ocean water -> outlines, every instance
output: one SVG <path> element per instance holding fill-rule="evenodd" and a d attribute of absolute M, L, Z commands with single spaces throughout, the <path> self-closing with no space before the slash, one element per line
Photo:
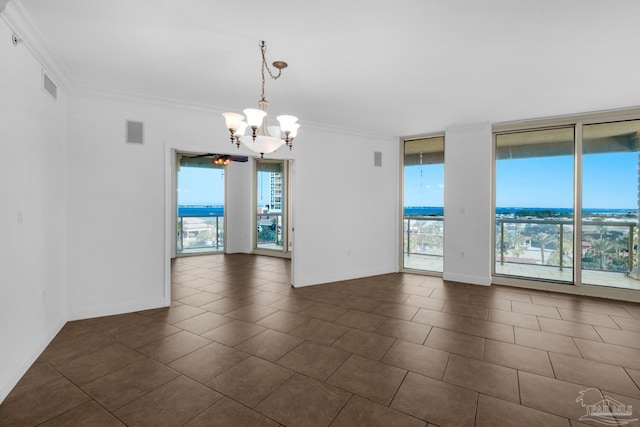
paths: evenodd
<path fill-rule="evenodd" d="M 203 216 L 201 217 L 210 216 L 220 216 L 224 215 L 224 206 L 220 205 L 178 205 L 178 216 Z"/>
<path fill-rule="evenodd" d="M 404 216 L 443 216 L 443 207 L 420 207 L 412 206 L 410 207 L 404 207 Z"/>
<path fill-rule="evenodd" d="M 559 216 L 569 216 L 573 214 L 573 208 L 541 208 L 519 207 L 496 207 L 496 214 L 503 216 L 514 215 L 519 212 L 529 212 L 536 213 L 549 212 Z M 443 207 L 432 207 L 410 206 L 404 208 L 404 216 L 443 216 Z M 597 209 L 584 209 L 582 212 L 595 215 L 612 215 L 616 216 L 637 215 L 637 209 Z"/>
<path fill-rule="evenodd" d="M 220 205 L 179 205 L 178 210 L 178 216 L 220 216 L 224 214 L 224 206 Z M 515 215 L 518 211 L 537 212 L 552 212 L 558 216 L 565 216 L 573 214 L 573 209 L 569 208 L 539 208 L 517 207 L 499 207 L 495 209 L 497 215 Z M 404 208 L 404 216 L 443 216 L 443 207 L 408 206 Z M 638 209 L 584 209 L 584 212 L 596 215 L 613 215 L 617 216 L 636 215 Z"/>

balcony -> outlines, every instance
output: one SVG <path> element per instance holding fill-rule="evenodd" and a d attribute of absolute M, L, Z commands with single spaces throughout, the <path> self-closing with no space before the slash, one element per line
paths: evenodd
<path fill-rule="evenodd" d="M 224 251 L 224 215 L 209 215 L 205 216 L 187 215 L 182 215 L 177 217 L 177 254 L 184 254 Z"/>
<path fill-rule="evenodd" d="M 224 215 L 211 214 L 206 216 L 190 215 L 180 215 L 177 219 L 177 254 L 183 254 L 224 251 Z M 261 249 L 284 250 L 283 235 L 283 213 L 275 212 L 257 214 L 257 247 Z"/>
<path fill-rule="evenodd" d="M 529 279 L 569 283 L 573 283 L 573 261 L 574 257 L 573 238 L 573 221 L 569 219 L 532 219 L 496 218 L 495 274 Z M 640 282 L 632 277 L 631 273 L 637 265 L 637 223 L 613 218 L 599 220 L 589 219 L 582 222 L 582 236 L 579 254 L 581 258 L 583 284 L 630 289 L 640 289 Z"/>
<path fill-rule="evenodd" d="M 527 219 L 497 218 L 496 223 L 496 233 L 495 274 L 533 280 L 542 280 L 572 284 L 573 280 L 573 221 L 569 219 Z M 637 265 L 638 229 L 636 222 L 613 220 L 585 220 L 583 224 L 582 247 L 580 251 L 582 266 L 582 284 L 640 290 L 640 282 L 630 274 Z M 443 272 L 443 218 L 431 216 L 405 216 L 403 230 L 404 268 L 435 272 Z"/>
<path fill-rule="evenodd" d="M 496 218 L 495 274 L 535 280 L 545 280 L 573 284 L 573 253 L 573 221 L 569 219 L 532 219 Z M 635 252 L 637 248 L 637 223 L 617 220 L 597 220 L 589 219 L 582 222 L 582 235 L 580 252 L 583 284 L 631 289 L 640 289 L 640 282 L 629 275 L 637 264 Z"/>
<path fill-rule="evenodd" d="M 444 242 L 443 217 L 439 216 L 421 216 L 414 215 L 410 216 L 405 216 L 403 227 L 404 268 L 409 269 L 437 272 L 443 272 L 443 252 Z"/>
<path fill-rule="evenodd" d="M 283 235 L 283 214 L 280 212 L 265 212 L 257 214 L 257 248 L 262 249 L 278 250 L 280 251 L 284 250 Z"/>

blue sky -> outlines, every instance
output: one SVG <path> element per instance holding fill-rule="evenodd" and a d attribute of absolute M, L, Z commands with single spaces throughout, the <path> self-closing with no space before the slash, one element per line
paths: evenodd
<path fill-rule="evenodd" d="M 429 165 L 422 165 L 408 166 L 405 168 L 404 183 L 404 206 L 421 206 L 442 207 L 444 202 L 444 166 L 441 164 L 433 164 Z"/>
<path fill-rule="evenodd" d="M 506 207 L 572 208 L 572 200 L 573 174 L 573 156 L 558 156 L 529 159 L 503 160 L 497 162 L 496 173 L 496 207 Z M 583 156 L 583 204 L 585 208 L 635 209 L 637 205 L 638 179 L 638 154 L 631 152 L 625 153 L 591 154 Z M 182 167 L 179 176 L 178 204 L 224 204 L 224 185 L 223 170 L 215 169 Z M 405 206 L 443 206 L 444 192 L 443 164 L 412 166 L 405 168 Z"/>
<path fill-rule="evenodd" d="M 207 204 L 222 205 L 224 202 L 224 184 L 223 169 L 218 169 L 187 167 L 182 166 L 178 175 L 178 205 L 203 205 Z"/>
<path fill-rule="evenodd" d="M 507 207 L 573 208 L 573 156 L 556 156 L 527 159 L 499 160 L 496 167 L 496 207 Z M 583 206 L 587 209 L 636 209 L 638 188 L 638 154 L 633 152 L 623 153 L 591 154 L 583 155 Z M 405 168 L 405 206 L 443 206 L 443 165 L 410 166 Z"/>
<path fill-rule="evenodd" d="M 530 159 L 502 160 L 496 164 L 496 207 L 505 207 L 573 208 L 573 155 Z M 588 209 L 637 209 L 638 163 L 638 154 L 630 151 L 625 153 L 587 154 L 583 156 L 583 208 Z"/>
<path fill-rule="evenodd" d="M 638 197 L 638 153 L 632 152 L 619 153 L 588 155 L 583 156 L 583 207 L 588 208 L 606 208 L 637 209 Z"/>
<path fill-rule="evenodd" d="M 224 184 L 223 169 L 218 169 L 191 167 L 181 166 L 178 176 L 178 205 L 224 205 Z M 268 172 L 261 173 L 262 178 L 258 180 L 258 185 L 257 192 L 259 205 L 263 206 L 270 203 L 270 188 Z"/>

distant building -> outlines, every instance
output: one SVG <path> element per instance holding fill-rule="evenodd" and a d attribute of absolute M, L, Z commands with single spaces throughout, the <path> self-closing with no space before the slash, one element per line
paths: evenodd
<path fill-rule="evenodd" d="M 283 189 L 282 174 L 278 172 L 271 172 L 269 177 L 270 187 L 270 210 L 280 212 L 282 212 L 283 204 Z"/>

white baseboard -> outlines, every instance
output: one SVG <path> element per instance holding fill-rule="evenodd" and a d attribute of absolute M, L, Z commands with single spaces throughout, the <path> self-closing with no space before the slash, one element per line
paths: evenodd
<path fill-rule="evenodd" d="M 491 286 L 491 277 L 489 276 L 485 277 L 483 276 L 467 275 L 463 274 L 449 273 L 445 272 L 443 275 L 443 280 L 456 282 L 473 284 L 485 286 Z"/>
<path fill-rule="evenodd" d="M 396 265 L 392 267 L 381 268 L 363 271 L 356 271 L 341 273 L 329 273 L 300 279 L 295 276 L 295 282 L 291 285 L 296 288 L 315 285 L 339 281 L 348 280 L 366 277 L 399 272 Z"/>
<path fill-rule="evenodd" d="M 0 390 L 0 405 L 29 369 L 64 326 L 67 322 L 64 320 L 60 320 L 53 325 L 53 326 L 47 333 L 43 342 L 38 343 L 34 350 L 27 354 L 23 363 L 19 366 L 17 368 L 13 375 L 9 378 L 7 383 L 3 384 Z"/>
<path fill-rule="evenodd" d="M 68 313 L 69 321 L 127 313 L 144 310 L 159 308 L 168 306 L 167 301 L 164 297 L 132 301 L 128 301 L 119 303 L 77 308 L 70 308 Z"/>

